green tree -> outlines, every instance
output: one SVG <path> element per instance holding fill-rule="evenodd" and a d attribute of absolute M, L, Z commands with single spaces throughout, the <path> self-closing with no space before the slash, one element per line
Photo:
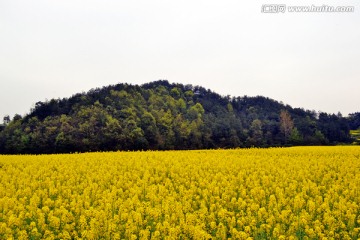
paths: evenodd
<path fill-rule="evenodd" d="M 295 145 L 299 145 L 303 142 L 303 138 L 301 134 L 300 133 L 297 128 L 293 128 L 290 135 L 289 140 L 289 142 Z"/>
<path fill-rule="evenodd" d="M 252 121 L 250 129 L 250 136 L 248 139 L 248 143 L 252 146 L 262 146 L 264 142 L 263 139 L 262 123 L 261 120 L 257 119 L 256 119 Z"/>
<path fill-rule="evenodd" d="M 144 112 L 141 119 L 141 128 L 142 128 L 144 132 L 144 136 L 147 140 L 151 148 L 156 148 L 158 143 L 159 133 L 156 123 L 156 120 L 154 116 L 149 112 Z"/>
<path fill-rule="evenodd" d="M 200 119 L 202 117 L 205 112 L 205 111 L 203 107 L 200 103 L 196 103 L 194 106 L 190 107 L 189 112 L 188 110 L 188 115 L 190 120 Z"/>

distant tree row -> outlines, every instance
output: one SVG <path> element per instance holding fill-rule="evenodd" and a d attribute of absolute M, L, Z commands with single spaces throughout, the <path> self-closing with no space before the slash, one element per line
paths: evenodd
<path fill-rule="evenodd" d="M 0 129 L 0 153 L 58 153 L 96 151 L 164 149 L 205 149 L 212 148 L 261 147 L 292 145 L 325 145 L 352 142 L 349 133 L 350 128 L 358 126 L 359 114 L 354 114 L 352 121 L 339 115 L 313 112 L 291 107 L 265 97 L 242 97 L 232 98 L 228 96 L 224 97 L 198 86 L 175 84 L 171 84 L 166 81 L 157 81 L 139 86 L 137 85 L 120 84 L 99 89 L 93 89 L 86 93 L 77 94 L 67 99 L 55 99 L 45 102 L 38 102 L 28 115 L 23 117 L 16 115 L 13 119 Z"/>

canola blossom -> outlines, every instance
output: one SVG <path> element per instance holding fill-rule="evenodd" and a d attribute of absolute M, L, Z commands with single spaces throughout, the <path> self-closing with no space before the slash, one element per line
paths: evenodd
<path fill-rule="evenodd" d="M 360 148 L 355 146 L 345 147 L 310 147 L 222 150 L 123 152 L 45 155 L 0 156 L 0 239 L 356 239 L 360 238 Z"/>

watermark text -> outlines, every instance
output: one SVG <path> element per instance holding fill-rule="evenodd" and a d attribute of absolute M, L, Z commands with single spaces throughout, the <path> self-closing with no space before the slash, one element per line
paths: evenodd
<path fill-rule="evenodd" d="M 292 13 L 348 13 L 356 11 L 354 6 L 336 6 L 324 5 L 318 6 L 314 5 L 298 6 L 288 6 L 285 4 L 265 4 L 261 6 L 261 12 L 264 13 L 283 13 L 287 12 Z"/>

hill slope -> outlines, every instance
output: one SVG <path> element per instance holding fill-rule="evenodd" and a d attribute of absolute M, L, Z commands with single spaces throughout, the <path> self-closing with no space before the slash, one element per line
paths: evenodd
<path fill-rule="evenodd" d="M 287 145 L 308 145 L 331 144 L 350 141 L 348 120 L 340 116 L 321 113 L 318 117 L 316 113 L 297 108 L 296 109 L 265 97 L 240 97 L 234 98 L 224 97 L 202 87 L 189 85 L 173 84 L 162 80 L 140 85 L 119 84 L 98 89 L 93 89 L 86 93 L 77 94 L 69 98 L 59 99 L 53 99 L 47 102 L 38 102 L 28 115 L 24 117 L 16 116 L 0 133 L 0 153 L 47 153 L 120 150 L 227 148 L 257 146 L 261 147 Z"/>

